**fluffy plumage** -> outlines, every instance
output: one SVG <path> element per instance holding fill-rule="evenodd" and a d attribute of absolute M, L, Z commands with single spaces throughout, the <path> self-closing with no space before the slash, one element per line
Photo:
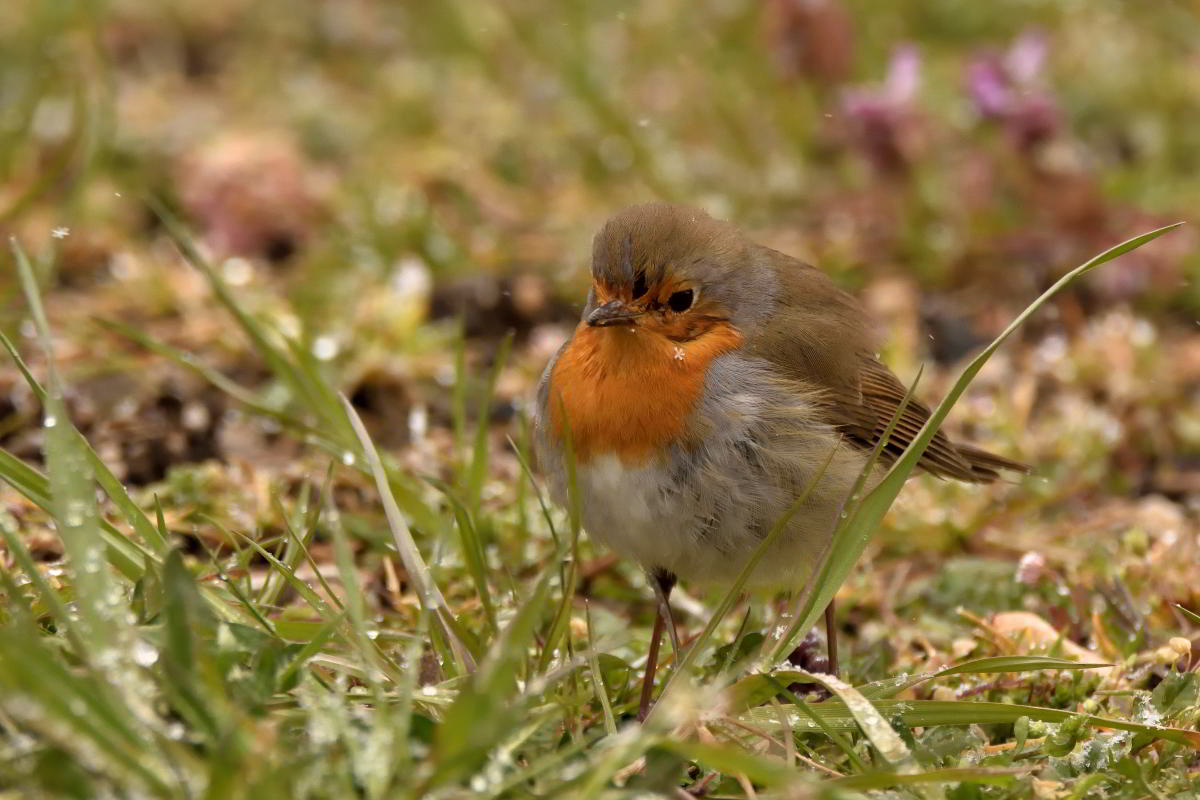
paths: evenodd
<path fill-rule="evenodd" d="M 825 460 L 830 463 L 805 506 L 754 575 L 755 583 L 776 585 L 802 582 L 832 531 L 839 511 L 866 458 L 905 396 L 905 387 L 875 356 L 875 339 L 859 303 L 817 269 L 749 240 L 733 226 L 689 207 L 657 203 L 629 208 L 610 219 L 596 237 L 593 252 L 593 287 L 579 327 L 546 369 L 538 390 L 534 446 L 556 502 L 567 502 L 563 443 L 568 427 L 576 444 L 583 522 L 589 534 L 653 572 L 716 583 L 733 578 L 764 535 L 814 479 Z M 1001 469 L 1025 470 L 1024 465 L 953 441 L 939 432 L 919 464 L 935 475 L 970 481 L 993 481 Z M 885 459 L 900 453 L 930 416 L 927 407 L 910 400 L 885 451 Z"/>

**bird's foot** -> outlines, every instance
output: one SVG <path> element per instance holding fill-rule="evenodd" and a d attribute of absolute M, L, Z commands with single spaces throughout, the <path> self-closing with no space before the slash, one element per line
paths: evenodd
<path fill-rule="evenodd" d="M 818 633 L 814 630 L 809 632 L 801 642 L 788 656 L 788 661 L 793 665 L 807 672 L 819 674 L 830 674 L 829 661 L 824 651 L 822 640 Z M 830 696 L 828 690 L 820 684 L 809 682 L 798 682 L 792 684 L 788 687 L 790 691 L 801 695 L 813 692 L 819 694 L 821 700 Z"/>

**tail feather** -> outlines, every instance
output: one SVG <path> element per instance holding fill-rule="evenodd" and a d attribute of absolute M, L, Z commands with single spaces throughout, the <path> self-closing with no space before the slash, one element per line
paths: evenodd
<path fill-rule="evenodd" d="M 959 453 L 970 466 L 972 471 L 972 479 L 977 482 L 991 482 L 1001 478 L 1001 471 L 1009 471 L 1023 473 L 1029 473 L 1032 469 L 1029 465 L 1000 456 L 969 444 L 956 443 L 956 448 Z"/>

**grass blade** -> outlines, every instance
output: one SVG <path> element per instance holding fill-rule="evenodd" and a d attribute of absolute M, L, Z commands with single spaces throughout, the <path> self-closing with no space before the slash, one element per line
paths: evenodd
<path fill-rule="evenodd" d="M 1110 664 L 1078 662 L 1043 656 L 996 656 L 970 661 L 935 672 L 901 678 L 886 679 L 857 687 L 865 696 L 875 699 L 881 699 L 892 696 L 920 684 L 939 677 L 964 674 L 1014 673 L 1045 670 L 1084 670 L 1110 667 Z"/>
<path fill-rule="evenodd" d="M 476 433 L 466 483 L 467 503 L 474 516 L 478 516 L 483 486 L 489 465 L 489 458 L 490 408 L 498 379 L 508 359 L 514 336 L 511 330 L 502 340 L 498 348 L 485 390 L 480 398 L 476 424 Z"/>
<path fill-rule="evenodd" d="M 49 369 L 49 387 L 45 394 L 45 448 L 50 506 L 73 573 L 79 634 L 91 657 L 117 645 L 119 590 L 106 567 L 107 557 L 104 541 L 101 537 L 92 470 L 84 448 L 80 444 L 78 432 L 69 422 L 61 384 L 55 366 L 49 328 L 32 269 L 20 245 L 14 238 L 11 244 L 23 290 L 38 332 Z"/>
<path fill-rule="evenodd" d="M 1181 605 L 1176 604 L 1176 608 L 1181 612 L 1191 621 L 1196 624 L 1200 625 L 1200 615 L 1185 608 Z"/>
<path fill-rule="evenodd" d="M 1025 773 L 1017 770 L 1006 770 L 982 768 L 947 768 L 906 774 L 886 772 L 847 776 L 828 781 L 840 788 L 863 791 L 887 789 L 898 786 L 918 785 L 925 783 L 979 784 L 1005 786 L 1010 784 Z"/>
<path fill-rule="evenodd" d="M 416 587 L 421 604 L 433 614 L 458 659 L 467 671 L 473 671 L 475 663 L 474 658 L 458 630 L 458 625 L 421 555 L 397 504 L 377 450 L 357 413 L 344 395 L 341 399 L 345 413 L 365 455 L 379 493 L 398 553 L 407 572 Z"/>
<path fill-rule="evenodd" d="M 1088 715 L 1058 709 L 994 702 L 917 700 L 897 700 L 876 700 L 873 705 L 884 718 L 899 720 L 909 727 L 944 725 L 960 725 L 1014 723 L 1023 716 L 1042 722 L 1059 723 L 1085 716 L 1093 727 L 1121 730 L 1142 734 L 1200 750 L 1200 731 L 1148 725 L 1128 721 Z M 855 730 L 858 725 L 849 709 L 839 700 L 832 699 L 809 706 L 834 730 Z M 777 730 L 781 722 L 774 708 L 760 707 L 745 713 L 740 718 L 750 723 Z M 787 720 L 793 727 L 819 733 L 820 727 L 796 712 L 789 711 Z"/>

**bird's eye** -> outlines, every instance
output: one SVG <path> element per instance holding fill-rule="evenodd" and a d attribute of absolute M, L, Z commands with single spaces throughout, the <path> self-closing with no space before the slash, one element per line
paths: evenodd
<path fill-rule="evenodd" d="M 647 293 L 647 285 L 644 273 L 639 272 L 636 276 L 632 289 L 632 299 L 636 300 Z"/>
<path fill-rule="evenodd" d="M 690 288 L 685 290 L 677 291 L 670 295 L 667 302 L 668 306 L 672 311 L 679 312 L 687 311 L 693 305 L 694 293 Z"/>

